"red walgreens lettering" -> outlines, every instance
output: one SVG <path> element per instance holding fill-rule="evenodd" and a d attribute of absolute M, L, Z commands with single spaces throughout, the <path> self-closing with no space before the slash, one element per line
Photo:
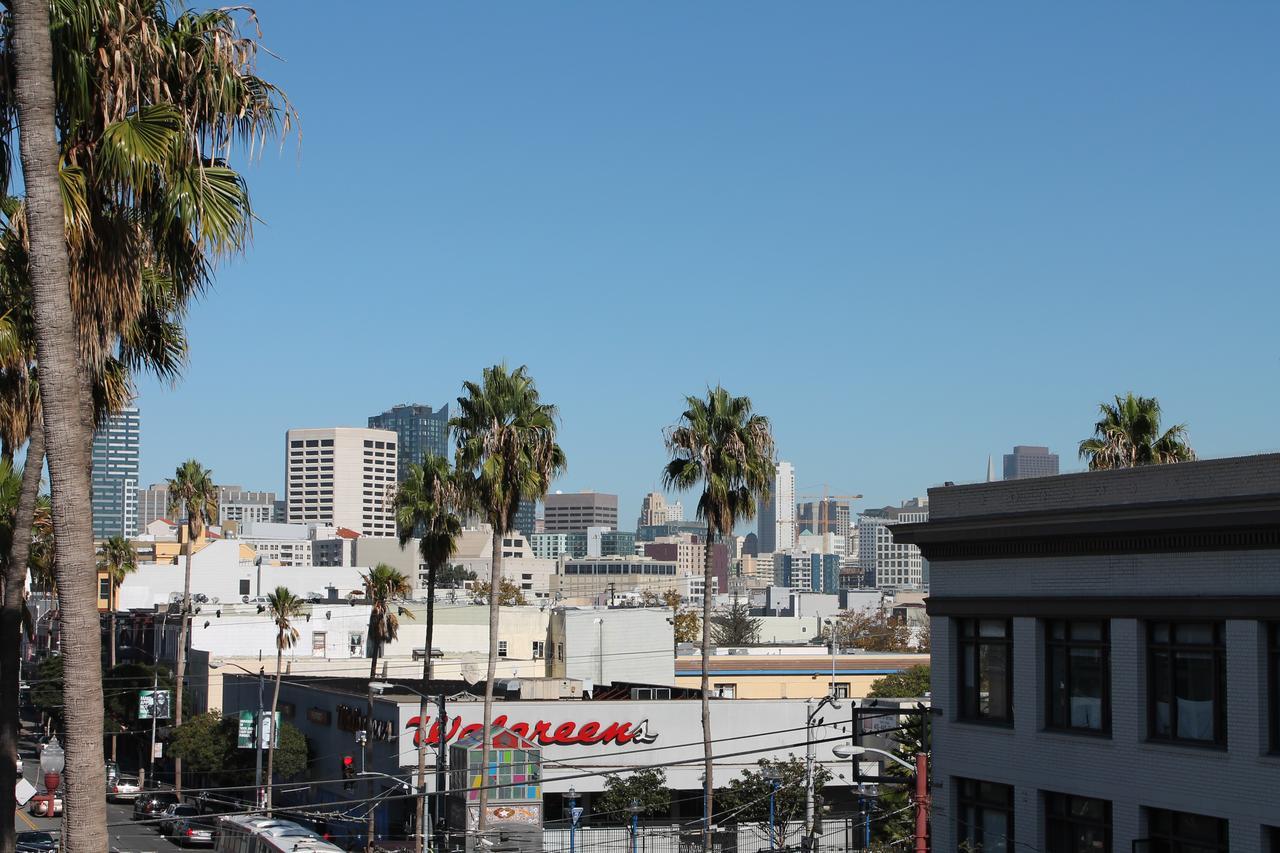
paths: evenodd
<path fill-rule="evenodd" d="M 649 731 L 649 723 L 646 719 L 634 724 L 627 722 L 604 724 L 597 721 L 588 721 L 579 725 L 571 720 L 557 724 L 542 719 L 532 724 L 523 721 L 509 724 L 507 715 L 501 715 L 493 720 L 493 726 L 506 728 L 521 737 L 541 746 L 559 746 L 605 744 L 627 745 L 632 743 L 651 744 L 657 740 L 658 735 Z M 463 726 L 459 718 L 455 717 L 450 720 L 449 730 L 445 738 L 446 742 L 468 737 L 482 730 L 480 723 Z M 427 744 L 440 743 L 440 728 L 438 722 L 428 726 Z M 418 745 L 418 716 L 412 716 L 406 723 L 405 729 L 414 729 L 414 744 Z"/>

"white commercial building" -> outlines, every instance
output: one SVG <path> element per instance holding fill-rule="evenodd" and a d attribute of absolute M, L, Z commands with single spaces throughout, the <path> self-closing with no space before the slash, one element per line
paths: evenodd
<path fill-rule="evenodd" d="M 313 429 L 290 429 L 286 437 L 286 516 L 290 523 L 320 522 L 345 527 L 367 536 L 392 536 L 396 534 L 393 500 L 397 479 L 397 433 L 387 430 L 342 427 Z"/>
<path fill-rule="evenodd" d="M 857 517 L 858 545 L 858 567 L 865 582 L 882 589 L 919 588 L 924 586 L 924 561 L 919 549 L 915 545 L 895 542 L 889 526 L 896 524 L 924 522 L 928 519 L 928 498 L 917 498 L 905 502 L 899 507 L 888 507 L 878 510 L 870 510 Z"/>
<path fill-rule="evenodd" d="M 786 551 L 796 546 L 796 502 L 795 471 L 791 463 L 782 461 L 778 463 L 769 501 L 759 501 L 758 512 L 758 540 L 760 552 Z"/>

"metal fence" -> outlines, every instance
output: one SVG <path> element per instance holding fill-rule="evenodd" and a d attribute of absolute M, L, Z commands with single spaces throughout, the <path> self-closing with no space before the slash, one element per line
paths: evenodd
<path fill-rule="evenodd" d="M 702 853 L 702 837 L 699 827 L 683 824 L 659 825 L 647 824 L 640 827 L 633 841 L 630 830 L 625 827 L 581 827 L 576 830 L 571 844 L 569 829 L 545 829 L 543 833 L 543 853 L 597 853 L 673 853 Z M 770 844 L 768 824 L 743 824 L 712 830 L 712 850 L 716 853 L 766 853 L 772 849 L 780 851 L 800 851 L 804 826 L 799 822 L 792 822 L 784 829 L 779 827 L 773 848 Z M 827 817 L 817 840 L 816 853 L 842 853 L 846 851 L 863 850 L 863 826 L 857 818 L 833 818 Z"/>

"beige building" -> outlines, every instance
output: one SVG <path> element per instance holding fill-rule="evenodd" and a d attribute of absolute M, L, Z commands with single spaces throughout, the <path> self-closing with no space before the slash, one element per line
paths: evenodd
<path fill-rule="evenodd" d="M 286 438 L 286 516 L 289 523 L 325 523 L 349 528 L 366 536 L 390 537 L 396 535 L 393 503 L 397 474 L 397 433 L 387 430 L 339 427 L 333 428 L 288 430 Z"/>
<path fill-rule="evenodd" d="M 738 650 L 722 649 L 708 661 L 709 683 L 721 698 L 753 699 L 800 698 L 821 698 L 830 694 L 834 682 L 837 697 L 863 698 L 878 678 L 920 665 L 929 665 L 929 654 L 870 654 L 840 655 L 835 658 L 834 679 L 832 655 L 812 654 L 801 648 L 800 654 L 762 653 L 735 654 Z M 681 687 L 699 688 L 702 669 L 700 656 L 688 655 L 676 659 L 676 682 Z"/>

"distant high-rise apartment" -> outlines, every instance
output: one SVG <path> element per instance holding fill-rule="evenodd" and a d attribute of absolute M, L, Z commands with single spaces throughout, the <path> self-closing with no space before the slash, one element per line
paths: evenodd
<path fill-rule="evenodd" d="M 527 539 L 535 532 L 536 522 L 536 508 L 537 504 L 535 500 L 522 499 L 517 510 L 513 526 L 515 531 L 519 532 Z"/>
<path fill-rule="evenodd" d="M 241 485 L 218 485 L 219 498 L 217 523 L 233 522 L 241 526 L 248 522 L 273 522 L 275 514 L 276 494 L 270 491 L 247 491 Z M 143 531 L 151 522 L 163 518 L 175 522 L 180 522 L 186 519 L 170 517 L 169 508 L 169 492 L 167 483 L 161 483 L 137 490 L 138 530 Z"/>
<path fill-rule="evenodd" d="M 788 462 L 778 462 L 769 501 L 759 501 L 758 516 L 758 543 L 759 553 L 770 553 L 789 550 L 795 546 L 796 538 L 795 468 Z"/>
<path fill-rule="evenodd" d="M 117 414 L 109 416 L 94 434 L 92 449 L 92 498 L 93 534 L 96 539 L 103 539 L 113 536 L 135 537 L 138 533 L 138 515 L 137 490 L 139 473 L 140 413 L 137 407 L 127 407 Z"/>
<path fill-rule="evenodd" d="M 894 542 L 889 526 L 900 523 L 920 523 L 928 520 L 928 498 L 918 498 L 903 502 L 902 506 L 868 510 L 857 516 L 858 564 L 861 571 L 861 585 L 877 587 L 881 589 L 922 588 L 925 583 L 925 563 L 918 546 Z"/>
<path fill-rule="evenodd" d="M 1005 454 L 1003 458 L 1004 480 L 1010 480 L 1059 475 L 1059 458 L 1057 454 L 1050 453 L 1048 447 L 1038 446 L 1014 446 L 1012 454 Z"/>
<path fill-rule="evenodd" d="M 796 525 L 798 531 L 806 531 L 816 534 L 829 533 L 848 538 L 852 517 L 850 503 L 846 500 L 830 498 L 819 501 L 803 502 L 797 505 L 797 516 Z"/>
<path fill-rule="evenodd" d="M 544 497 L 544 532 L 585 532 L 587 528 L 596 526 L 618 529 L 618 495 L 588 491 L 573 493 L 555 492 Z"/>
<path fill-rule="evenodd" d="M 288 523 L 326 523 L 356 531 L 364 536 L 396 536 L 393 500 L 398 464 L 397 434 L 391 430 L 355 428 L 290 429 L 286 436 L 286 510 Z"/>
<path fill-rule="evenodd" d="M 436 411 L 430 406 L 419 404 L 399 404 L 380 414 L 368 418 L 368 428 L 390 430 L 397 432 L 399 451 L 398 481 L 403 481 L 408 473 L 409 463 L 420 464 L 426 453 L 448 458 L 449 438 L 448 422 L 449 418 L 447 404 Z"/>

